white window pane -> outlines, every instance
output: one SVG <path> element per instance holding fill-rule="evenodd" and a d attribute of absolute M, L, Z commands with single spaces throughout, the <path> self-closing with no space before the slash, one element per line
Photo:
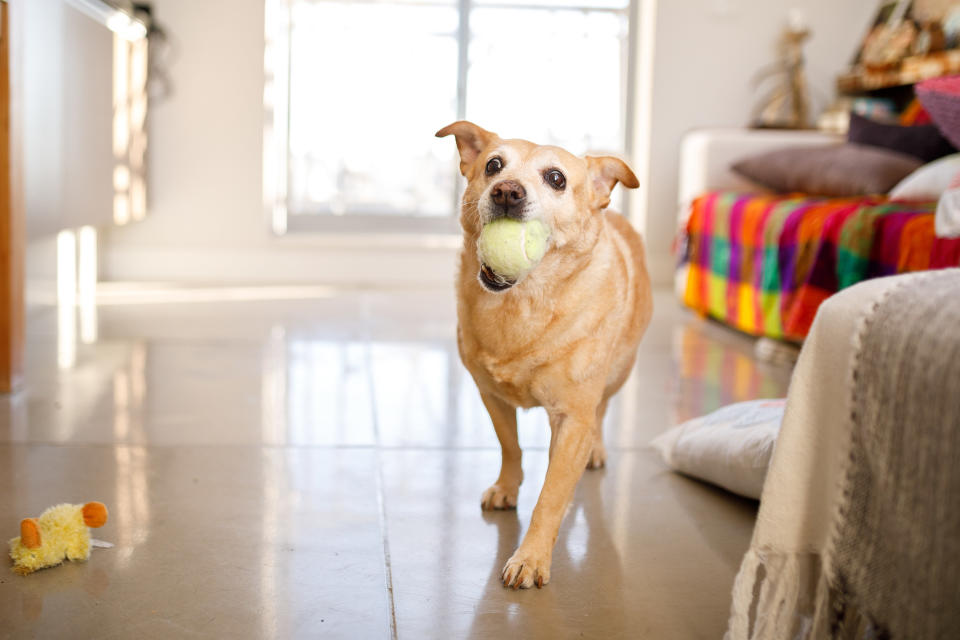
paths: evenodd
<path fill-rule="evenodd" d="M 525 138 L 540 144 L 556 144 L 578 154 L 590 151 L 622 151 L 624 146 L 623 120 L 624 98 L 624 45 L 628 27 L 626 14 L 611 12 L 586 12 L 562 10 L 477 9 L 472 12 L 467 93 L 467 116 L 479 124 L 504 136 Z"/>
<path fill-rule="evenodd" d="M 456 119 L 457 11 L 454 7 L 389 4 L 353 4 L 346 2 L 298 2 L 293 5 L 291 43 L 289 173 L 288 193 L 290 213 L 342 213 L 450 216 L 454 207 L 455 167 L 448 147 L 434 144 L 433 134 L 437 128 Z"/>

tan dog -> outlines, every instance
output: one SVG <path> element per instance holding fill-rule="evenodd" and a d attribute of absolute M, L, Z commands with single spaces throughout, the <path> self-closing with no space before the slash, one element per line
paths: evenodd
<path fill-rule="evenodd" d="M 543 406 L 551 424 L 550 461 L 545 481 L 524 540 L 502 570 L 504 585 L 527 588 L 549 583 L 552 551 L 562 519 L 584 468 L 602 468 L 607 457 L 602 440 L 602 422 L 610 396 L 622 386 L 634 363 L 637 347 L 652 314 L 652 300 L 642 241 L 624 217 L 605 210 L 617 181 L 636 189 L 638 180 L 623 161 L 610 157 L 578 158 L 558 147 L 540 146 L 521 140 L 505 140 L 469 122 L 459 121 L 438 131 L 438 137 L 454 134 L 460 155 L 460 171 L 468 180 L 460 216 L 464 235 L 457 282 L 458 304 L 458 341 L 461 358 L 476 382 L 501 444 L 502 462 L 498 480 L 482 494 L 483 509 L 515 508 L 522 475 L 515 409 Z M 477 258 L 477 241 L 483 225 L 501 216 L 543 220 L 551 229 L 550 247 L 540 263 L 520 281 L 507 284 Z"/>

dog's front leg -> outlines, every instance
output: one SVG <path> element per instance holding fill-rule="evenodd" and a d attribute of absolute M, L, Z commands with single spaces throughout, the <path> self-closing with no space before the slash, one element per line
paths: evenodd
<path fill-rule="evenodd" d="M 483 493 L 481 501 L 482 510 L 516 508 L 519 487 L 523 479 L 521 462 L 522 454 L 518 441 L 516 409 L 492 394 L 481 392 L 481 398 L 492 420 L 501 448 L 502 459 L 500 472 L 497 481 Z"/>
<path fill-rule="evenodd" d="M 586 409 L 568 412 L 550 411 L 551 428 L 555 435 L 553 449 L 543 487 L 532 516 L 530 526 L 520 546 L 506 564 L 502 572 L 503 585 L 517 588 L 529 588 L 535 584 L 539 587 L 549 582 L 553 547 L 557 537 L 560 524 L 590 455 L 594 439 L 596 412 L 594 406 Z"/>

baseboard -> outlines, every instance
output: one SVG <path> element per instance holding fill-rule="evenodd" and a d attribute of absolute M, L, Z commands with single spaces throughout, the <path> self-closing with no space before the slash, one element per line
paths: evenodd
<path fill-rule="evenodd" d="M 419 249 L 415 250 L 380 248 L 367 250 L 352 248 L 347 249 L 288 246 L 281 249 L 231 249 L 112 247 L 108 245 L 101 256 L 101 280 L 109 281 L 170 282 L 192 284 L 266 284 L 287 283 L 298 284 L 435 286 L 452 284 L 456 270 L 457 251 L 450 248 Z M 670 286 L 673 281 L 675 268 L 673 255 L 648 255 L 648 267 L 652 283 L 657 287 Z"/>

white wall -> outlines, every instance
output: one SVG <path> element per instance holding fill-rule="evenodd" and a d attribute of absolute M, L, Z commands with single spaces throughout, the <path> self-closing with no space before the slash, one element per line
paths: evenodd
<path fill-rule="evenodd" d="M 150 105 L 150 216 L 144 223 L 108 231 L 102 263 L 105 278 L 117 280 L 171 280 L 220 282 L 291 281 L 385 282 L 451 282 L 455 255 L 451 248 L 404 248 L 390 242 L 371 248 L 361 239 L 333 238 L 322 241 L 271 237 L 262 205 L 262 167 L 264 10 L 262 0 L 154 0 L 155 16 L 173 37 L 175 54 L 169 68 L 174 94 L 166 102 Z M 668 283 L 672 267 L 671 246 L 675 229 L 678 147 L 682 134 L 693 127 L 746 125 L 755 97 L 749 82 L 755 71 L 773 59 L 776 37 L 790 7 L 802 7 L 815 35 L 807 50 L 812 84 L 831 96 L 833 78 L 848 62 L 875 6 L 874 0 L 640 0 L 654 3 L 656 22 L 649 107 L 649 136 L 638 142 L 637 151 L 649 150 L 648 189 L 641 195 L 652 271 L 657 281 Z"/>
<path fill-rule="evenodd" d="M 694 128 L 746 126 L 759 96 L 751 82 L 757 71 L 774 60 L 776 42 L 791 7 L 801 9 L 813 33 L 806 48 L 807 73 L 813 95 L 819 97 L 820 109 L 834 96 L 835 77 L 847 67 L 878 5 L 876 0 L 655 0 L 656 23 L 649 114 L 648 139 L 637 140 L 636 150 L 649 149 L 647 188 L 641 195 L 638 216 L 644 222 L 651 272 L 656 282 L 669 282 L 674 264 L 670 249 L 676 231 L 678 146 L 684 133 Z"/>

